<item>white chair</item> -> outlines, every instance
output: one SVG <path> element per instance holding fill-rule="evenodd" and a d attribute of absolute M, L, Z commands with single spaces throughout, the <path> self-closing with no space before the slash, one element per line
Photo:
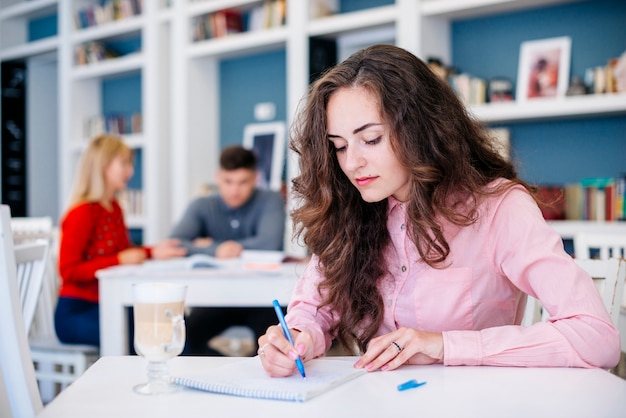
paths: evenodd
<path fill-rule="evenodd" d="M 610 257 L 619 258 L 626 258 L 626 234 L 615 232 L 611 233 L 603 232 L 581 232 L 574 235 L 574 251 L 576 259 L 589 259 L 592 255 L 596 255 L 601 259 L 606 259 Z M 626 351 L 626 293 L 623 293 L 620 297 L 621 304 L 617 326 L 620 332 L 622 352 Z"/>
<path fill-rule="evenodd" d="M 590 275 L 614 324 L 618 327 L 620 312 L 620 306 L 621 298 L 626 280 L 626 260 L 618 258 L 612 258 L 607 260 L 591 259 L 583 260 L 577 259 L 573 260 Z M 547 311 L 541 307 L 540 301 L 528 295 L 527 303 L 522 325 L 527 326 L 539 321 L 545 321 L 549 316 Z"/>
<path fill-rule="evenodd" d="M 0 416 L 19 417 L 32 417 L 39 413 L 43 407 L 36 381 L 33 364 L 31 359 L 25 325 L 19 295 L 13 240 L 10 225 L 10 210 L 8 206 L 2 204 L 0 212 L 0 316 L 2 323 L 0 330 L 0 369 L 2 377 L 0 391 Z"/>
<path fill-rule="evenodd" d="M 19 292 L 26 332 L 28 336 L 34 316 L 46 271 L 48 247 L 48 242 L 44 240 L 38 240 L 31 242 L 20 244 L 15 246 L 15 258 L 17 273 Z"/>
<path fill-rule="evenodd" d="M 626 234 L 617 233 L 595 232 L 579 232 L 574 235 L 574 254 L 576 259 L 582 259 L 597 258 L 605 260 L 611 258 L 626 258 Z"/>
<path fill-rule="evenodd" d="M 63 344 L 57 339 L 54 327 L 54 312 L 58 295 L 58 277 L 56 273 L 56 235 L 50 218 L 12 218 L 11 223 L 14 241 L 25 244 L 34 239 L 38 240 L 47 239 L 52 249 L 48 258 L 38 301 L 32 330 L 29 341 L 32 359 L 35 367 L 35 373 L 39 386 L 42 400 L 45 404 L 50 401 L 85 371 L 92 364 L 98 359 L 99 355 L 98 347 L 86 345 Z"/>

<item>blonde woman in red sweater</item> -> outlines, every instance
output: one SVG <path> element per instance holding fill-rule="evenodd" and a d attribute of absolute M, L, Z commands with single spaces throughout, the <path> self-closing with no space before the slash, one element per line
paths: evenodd
<path fill-rule="evenodd" d="M 55 314 L 55 329 L 60 342 L 99 345 L 99 328 L 98 283 L 95 272 L 100 269 L 120 264 L 139 264 L 150 258 L 166 259 L 185 255 L 186 250 L 179 246 L 178 240 L 165 240 L 152 247 L 137 247 L 132 245 L 120 206 L 115 195 L 125 188 L 134 172 L 132 150 L 118 137 L 104 134 L 93 139 L 82 157 L 67 211 L 62 218 L 60 225 L 61 233 L 59 263 L 59 270 L 62 282 Z"/>

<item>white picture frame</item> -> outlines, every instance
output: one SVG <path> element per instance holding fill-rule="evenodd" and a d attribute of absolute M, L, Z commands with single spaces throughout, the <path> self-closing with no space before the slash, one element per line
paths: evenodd
<path fill-rule="evenodd" d="M 516 95 L 516 100 L 521 102 L 538 98 L 560 98 L 564 97 L 568 87 L 569 81 L 571 46 L 571 37 L 558 37 L 522 42 L 520 49 Z"/>
<path fill-rule="evenodd" d="M 268 189 L 276 191 L 280 191 L 282 187 L 282 177 L 285 160 L 285 132 L 286 130 L 284 122 L 270 122 L 266 123 L 247 124 L 244 129 L 243 147 L 254 151 L 257 157 L 257 169 L 258 173 L 257 186 L 262 189 Z"/>

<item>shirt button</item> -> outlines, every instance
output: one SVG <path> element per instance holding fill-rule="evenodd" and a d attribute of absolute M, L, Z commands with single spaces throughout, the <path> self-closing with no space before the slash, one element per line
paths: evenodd
<path fill-rule="evenodd" d="M 405 265 L 404 264 L 401 268 L 401 269 L 403 273 L 406 272 L 407 269 Z"/>
<path fill-rule="evenodd" d="M 400 228 L 403 232 L 406 228 L 406 225 L 404 224 L 402 224 Z"/>

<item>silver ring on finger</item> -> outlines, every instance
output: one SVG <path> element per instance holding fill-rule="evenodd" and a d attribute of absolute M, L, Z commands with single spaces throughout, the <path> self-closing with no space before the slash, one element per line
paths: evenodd
<path fill-rule="evenodd" d="M 402 351 L 403 348 L 396 342 L 394 340 L 391 344 L 391 346 L 392 346 L 397 350 L 398 354 Z"/>
<path fill-rule="evenodd" d="M 260 356 L 265 357 L 265 349 L 269 344 L 270 343 L 266 343 L 259 348 L 258 353 Z"/>

